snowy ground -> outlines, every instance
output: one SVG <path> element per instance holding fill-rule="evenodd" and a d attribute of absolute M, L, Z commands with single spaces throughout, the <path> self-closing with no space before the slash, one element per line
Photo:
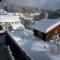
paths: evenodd
<path fill-rule="evenodd" d="M 56 47 L 57 49 L 56 45 L 55 45 L 50 42 L 45 42 L 36 37 L 34 37 L 33 32 L 28 30 L 19 30 L 21 31 L 16 31 L 12 32 L 8 31 L 9 35 L 12 37 L 19 47 L 21 47 L 23 51 L 25 51 L 28 56 L 31 57 L 32 60 L 60 60 L 60 55 L 56 53 Z"/>

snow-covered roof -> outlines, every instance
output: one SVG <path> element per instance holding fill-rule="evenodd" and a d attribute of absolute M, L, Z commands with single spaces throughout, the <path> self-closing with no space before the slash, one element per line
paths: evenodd
<path fill-rule="evenodd" d="M 11 15 L 7 14 L 8 15 L 0 15 L 0 22 L 20 22 L 20 19 L 16 16 Z"/>
<path fill-rule="evenodd" d="M 43 19 L 43 20 L 36 22 L 32 27 L 32 28 L 40 31 L 46 33 L 48 32 L 60 24 L 60 20 L 58 19 Z"/>
<path fill-rule="evenodd" d="M 5 9 L 0 9 L 0 22 L 20 22 L 20 21 L 19 17 L 15 15 L 14 17 L 13 13 L 9 13 L 6 11 L 3 10 Z"/>
<path fill-rule="evenodd" d="M 17 24 L 13 23 L 15 24 L 9 24 L 12 26 L 13 30 L 17 30 L 24 29 L 25 28 L 22 23 L 15 23 Z"/>

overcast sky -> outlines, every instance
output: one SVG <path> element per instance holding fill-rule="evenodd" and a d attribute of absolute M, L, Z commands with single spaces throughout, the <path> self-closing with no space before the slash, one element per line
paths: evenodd
<path fill-rule="evenodd" d="M 13 4 L 13 3 L 17 5 L 23 6 L 27 6 L 40 8 L 49 9 L 59 9 L 60 7 L 60 0 L 7 0 L 8 3 Z"/>

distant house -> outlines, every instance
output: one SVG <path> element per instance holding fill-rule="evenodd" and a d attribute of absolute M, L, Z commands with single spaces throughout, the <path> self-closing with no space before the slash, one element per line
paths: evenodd
<path fill-rule="evenodd" d="M 53 36 L 55 33 L 55 32 L 59 33 L 60 36 L 60 20 L 58 19 L 44 19 L 42 20 L 37 22 L 32 26 L 33 30 L 35 36 L 39 37 L 41 39 L 46 40 L 50 40 Z"/>
<path fill-rule="evenodd" d="M 17 30 L 21 30 L 25 29 L 24 25 L 21 23 L 14 24 L 10 23 L 10 26 L 8 28 L 10 31 L 11 29 L 16 31 Z"/>
<path fill-rule="evenodd" d="M 21 22 L 18 16 L 13 15 L 13 13 L 9 13 L 5 11 L 2 9 L 0 11 L 0 24 L 2 27 L 6 27 L 7 28 L 10 24 L 10 23 L 14 24 L 12 23 L 17 23 L 17 24 Z"/>

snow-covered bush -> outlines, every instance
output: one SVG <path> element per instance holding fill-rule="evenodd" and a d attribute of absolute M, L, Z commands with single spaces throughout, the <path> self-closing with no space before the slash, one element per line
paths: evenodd
<path fill-rule="evenodd" d="M 60 44 L 59 33 L 55 32 L 55 34 L 53 36 L 51 41 L 50 42 L 50 53 L 54 55 L 60 55 Z"/>

